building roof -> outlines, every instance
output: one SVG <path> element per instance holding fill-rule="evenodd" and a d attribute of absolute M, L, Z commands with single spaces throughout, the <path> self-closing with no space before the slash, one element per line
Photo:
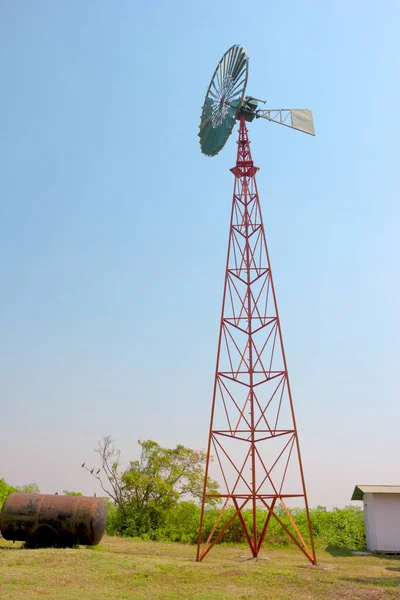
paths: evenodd
<path fill-rule="evenodd" d="M 388 485 L 384 486 L 372 485 L 356 485 L 351 500 L 362 500 L 364 493 L 389 494 L 400 494 L 400 486 Z"/>

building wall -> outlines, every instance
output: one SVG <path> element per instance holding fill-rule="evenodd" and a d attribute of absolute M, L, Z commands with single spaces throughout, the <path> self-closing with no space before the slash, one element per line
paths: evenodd
<path fill-rule="evenodd" d="M 364 516 L 366 528 L 367 547 L 370 551 L 393 552 L 400 552 L 400 494 L 376 494 L 366 493 L 364 496 Z"/>

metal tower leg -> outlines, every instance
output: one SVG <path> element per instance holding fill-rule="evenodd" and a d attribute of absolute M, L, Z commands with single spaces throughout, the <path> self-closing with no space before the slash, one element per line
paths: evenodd
<path fill-rule="evenodd" d="M 198 539 L 197 560 L 201 561 L 221 538 L 235 519 L 239 519 L 253 556 L 257 557 L 272 519 L 274 518 L 313 565 L 316 559 L 295 418 L 280 324 L 255 176 L 258 168 L 253 165 L 245 119 L 241 116 L 236 166 L 231 170 L 235 178 L 223 299 L 209 435 L 205 478 Z M 208 475 L 222 482 L 220 511 L 210 532 L 204 532 L 204 512 L 207 499 L 216 496 L 208 493 L 206 483 Z M 306 518 L 298 525 L 290 509 L 291 504 L 304 505 Z"/>

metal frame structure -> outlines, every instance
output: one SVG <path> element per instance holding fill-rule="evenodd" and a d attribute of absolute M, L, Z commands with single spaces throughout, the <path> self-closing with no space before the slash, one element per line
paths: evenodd
<path fill-rule="evenodd" d="M 251 155 L 245 116 L 241 114 L 236 165 L 231 171 L 235 177 L 223 298 L 202 503 L 196 560 L 201 561 L 221 538 L 235 519 L 239 520 L 253 557 L 257 557 L 267 533 L 271 519 L 275 519 L 312 564 L 316 565 L 316 559 L 294 411 L 276 299 L 255 175 L 259 168 L 254 166 Z M 207 539 L 203 539 L 205 506 L 208 499 L 217 498 L 222 502 L 221 508 Z M 305 503 L 306 523 L 301 528 L 289 509 L 292 501 Z M 216 475 L 223 484 L 221 494 L 210 494 L 207 490 L 207 478 Z"/>

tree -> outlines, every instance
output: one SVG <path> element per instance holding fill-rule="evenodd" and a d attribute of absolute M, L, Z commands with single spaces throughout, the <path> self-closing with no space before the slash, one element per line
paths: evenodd
<path fill-rule="evenodd" d="M 115 447 L 114 440 L 109 436 L 105 436 L 94 450 L 100 456 L 101 468 L 87 468 L 85 462 L 82 466 L 99 482 L 104 492 L 109 495 L 118 507 L 118 518 L 124 527 L 129 519 L 132 534 L 141 534 L 159 526 L 165 512 L 173 508 L 182 499 L 201 499 L 204 483 L 204 467 L 206 456 L 204 451 L 190 449 L 178 444 L 174 449 L 162 448 L 157 442 L 151 440 L 139 441 L 140 451 L 139 459 L 131 462 L 125 470 L 121 469 L 120 460 L 120 450 Z M 208 492 L 218 493 L 218 483 L 208 479 Z M 215 504 L 217 500 L 210 500 L 210 504 Z"/>
<path fill-rule="evenodd" d="M 1 478 L 0 481 L 0 511 L 4 502 L 8 496 L 10 494 L 17 491 L 15 488 L 7 484 L 3 478 Z"/>
<path fill-rule="evenodd" d="M 30 494 L 36 493 L 40 493 L 40 491 L 39 486 L 35 483 L 28 483 L 30 484 L 25 484 L 21 486 L 17 486 L 16 491 L 19 492 Z"/>
<path fill-rule="evenodd" d="M 128 503 L 136 508 L 141 509 L 151 504 L 164 508 L 168 508 L 182 498 L 191 497 L 199 500 L 202 496 L 204 480 L 204 471 L 203 467 L 206 457 L 205 452 L 194 450 L 178 445 L 173 449 L 166 449 L 161 447 L 154 441 L 149 440 L 142 442 L 138 442 L 141 447 L 141 452 L 139 460 L 131 462 L 129 467 L 122 475 L 125 497 Z M 208 488 L 213 493 L 217 493 L 218 485 L 215 481 L 208 480 Z"/>
<path fill-rule="evenodd" d="M 121 479 L 122 475 L 120 471 L 120 450 L 115 447 L 114 440 L 109 436 L 104 436 L 94 449 L 100 458 L 101 467 L 97 469 L 94 466 L 91 470 L 87 467 L 85 461 L 81 467 L 88 471 L 99 482 L 102 489 L 114 502 L 121 511 L 124 512 L 125 506 L 124 486 Z"/>
<path fill-rule="evenodd" d="M 63 495 L 68 496 L 78 497 L 82 497 L 84 495 L 80 492 L 73 491 L 63 490 Z"/>

